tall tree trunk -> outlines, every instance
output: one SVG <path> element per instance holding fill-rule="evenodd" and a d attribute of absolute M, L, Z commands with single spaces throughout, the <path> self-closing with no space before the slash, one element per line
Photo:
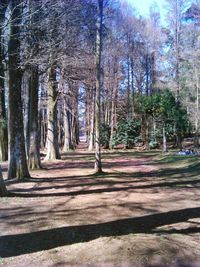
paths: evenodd
<path fill-rule="evenodd" d="M 6 6 L 6 5 L 2 7 L 1 6 L 0 15 L 0 161 L 6 161 L 8 158 L 8 138 L 7 123 L 7 119 L 5 105 L 5 83 L 4 78 L 5 80 L 4 73 L 4 68 L 3 57 L 4 51 L 3 46 L 2 29 L 1 25 L 3 24 L 5 18 Z"/>
<path fill-rule="evenodd" d="M 22 180 L 31 176 L 29 174 L 25 147 L 24 129 L 23 120 L 22 106 L 21 93 L 21 87 L 22 75 L 21 71 L 19 67 L 20 59 L 20 28 L 22 12 L 21 9 L 22 8 L 20 0 L 10 0 L 11 14 L 10 32 L 8 48 L 8 55 L 9 87 L 8 115 L 9 142 L 9 153 L 8 176 L 9 179 L 17 177 L 17 178 Z"/>
<path fill-rule="evenodd" d="M 102 89 L 101 76 L 101 61 L 102 45 L 102 41 L 103 11 L 103 6 L 104 0 L 98 0 L 98 17 L 97 21 L 96 40 L 96 92 L 95 119 L 95 142 L 96 146 L 95 159 L 95 171 L 99 173 L 102 172 L 101 151 L 101 93 Z"/>
<path fill-rule="evenodd" d="M 0 197 L 4 197 L 8 195 L 8 193 L 4 182 L 2 173 L 1 166 L 0 167 Z"/>
<path fill-rule="evenodd" d="M 148 52 L 145 56 L 145 74 L 146 78 L 145 76 L 146 80 L 145 87 L 146 94 L 148 97 L 149 93 L 149 55 Z"/>
<path fill-rule="evenodd" d="M 136 117 L 135 116 L 134 103 L 135 105 L 135 97 L 134 82 L 134 69 L 133 58 L 131 58 L 131 93 L 132 97 L 131 99 L 132 103 L 131 108 L 132 106 L 131 114 L 132 112 L 132 118 Z"/>
<path fill-rule="evenodd" d="M 130 60 L 128 56 L 127 63 L 128 67 L 127 68 L 128 73 L 127 80 L 127 84 L 128 82 L 127 87 L 127 119 L 131 118 L 130 117 L 131 111 L 130 113 L 131 103 L 130 95 L 131 97 L 130 91 L 131 93 L 130 88 Z"/>
<path fill-rule="evenodd" d="M 29 103 L 29 138 L 30 136 L 28 151 L 28 160 L 29 168 L 32 169 L 41 169 L 40 152 L 39 136 L 38 117 L 38 95 L 39 79 L 38 68 L 36 67 L 31 69 L 31 73 L 29 93 L 29 98 L 30 96 Z"/>
<path fill-rule="evenodd" d="M 111 103 L 111 122 L 110 133 L 109 148 L 112 149 L 113 149 L 113 142 L 114 132 L 116 125 L 115 126 L 116 118 L 116 112 L 117 98 L 117 94 L 118 84 L 116 74 L 117 76 L 117 71 L 118 70 L 114 71 L 114 78 L 113 91 Z"/>
<path fill-rule="evenodd" d="M 73 150 L 73 147 L 71 137 L 71 126 L 70 113 L 67 106 L 66 100 L 63 102 L 65 103 L 64 106 L 64 141 L 63 152 L 67 152 L 71 150 L 72 148 Z"/>
<path fill-rule="evenodd" d="M 167 141 L 166 137 L 165 124 L 163 124 L 163 153 L 166 153 L 167 151 Z"/>
<path fill-rule="evenodd" d="M 156 89 L 155 87 L 156 87 L 156 65 L 155 67 L 156 63 L 156 54 L 154 50 L 151 54 L 151 81 L 150 94 L 153 95 L 151 94 L 155 93 Z"/>
<path fill-rule="evenodd" d="M 45 115 L 46 109 L 42 108 L 40 110 L 39 120 L 40 124 L 40 147 L 43 151 L 45 149 L 46 139 L 47 128 L 46 123 L 46 113 Z"/>
<path fill-rule="evenodd" d="M 53 160 L 62 158 L 60 156 L 58 142 L 57 122 L 57 100 L 56 81 L 56 70 L 54 66 L 51 66 L 48 71 L 48 121 L 47 140 L 47 153 L 45 159 L 46 160 Z"/>
<path fill-rule="evenodd" d="M 91 91 L 91 106 L 90 121 L 90 126 L 89 141 L 89 145 L 88 150 L 91 151 L 94 149 L 94 132 L 95 116 L 95 91 L 93 88 Z"/>
<path fill-rule="evenodd" d="M 199 147 L 199 80 L 198 71 L 196 67 L 195 68 L 195 72 L 196 88 L 196 105 L 195 122 L 195 130 L 194 145 L 195 147 Z"/>
<path fill-rule="evenodd" d="M 176 104 L 177 108 L 179 107 L 180 103 L 180 92 L 181 88 L 180 79 L 180 55 L 181 45 L 180 41 L 181 33 L 181 13 L 180 8 L 181 3 L 179 0 L 175 0 L 175 61 L 176 59 L 175 66 L 175 73 L 176 91 Z M 177 145 L 180 150 L 182 149 L 182 138 L 180 130 L 180 127 L 178 123 L 176 123 L 176 141 Z"/>
<path fill-rule="evenodd" d="M 89 142 L 89 137 L 90 121 L 90 94 L 89 90 L 90 91 L 88 87 L 87 90 L 85 92 L 85 116 L 86 122 L 85 127 L 86 139 L 87 145 Z"/>

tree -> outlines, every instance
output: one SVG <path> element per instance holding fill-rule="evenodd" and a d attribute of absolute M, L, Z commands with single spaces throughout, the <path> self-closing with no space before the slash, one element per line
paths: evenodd
<path fill-rule="evenodd" d="M 25 64 L 25 67 L 29 73 L 28 88 L 28 92 L 27 92 L 29 100 L 28 103 L 28 109 L 27 113 L 28 113 L 27 131 L 26 138 L 27 136 L 26 144 L 27 142 L 28 163 L 29 169 L 41 169 L 40 152 L 39 123 L 38 125 L 39 118 L 38 114 L 39 86 L 39 64 L 35 63 L 34 64 L 29 62 L 29 64 Z M 41 7 L 40 3 L 36 4 L 34 0 L 27 3 L 27 9 L 29 10 L 28 14 L 29 14 L 27 23 L 28 36 L 26 41 L 26 45 L 32 53 L 32 58 L 39 50 L 39 32 L 38 27 L 36 27 L 40 20 L 39 18 L 40 14 L 39 10 Z"/>
<path fill-rule="evenodd" d="M 45 159 L 47 160 L 60 159 L 60 156 L 58 142 L 57 119 L 57 94 L 58 96 L 57 88 L 56 73 L 56 69 L 55 64 L 52 64 L 48 71 L 48 121 L 47 142 L 47 153 Z"/>
<path fill-rule="evenodd" d="M 4 197 L 8 195 L 8 193 L 3 179 L 1 167 L 0 165 L 0 197 Z"/>
<path fill-rule="evenodd" d="M 176 97 L 176 101 L 177 109 L 180 105 L 181 97 L 181 90 L 183 86 L 182 81 L 182 56 L 181 52 L 183 47 L 183 20 L 186 9 L 186 5 L 187 1 L 185 0 L 168 0 L 168 8 L 169 10 L 168 15 L 169 27 L 170 29 L 169 40 L 168 40 L 170 44 L 169 55 L 170 59 L 169 60 L 171 68 L 170 74 L 171 73 L 173 78 L 172 82 L 172 86 L 175 91 Z M 176 144 L 180 149 L 182 148 L 181 135 L 181 131 L 178 127 L 178 125 L 174 125 L 174 129 L 176 140 Z"/>
<path fill-rule="evenodd" d="M 4 72 L 5 74 L 4 67 L 4 62 L 3 64 L 4 58 L 4 51 L 5 53 L 3 38 L 3 25 L 5 21 L 5 14 L 7 7 L 7 1 L 3 1 L 0 5 L 0 161 L 4 161 L 7 160 L 8 156 L 8 147 L 7 128 L 7 120 L 5 102 L 5 77 Z"/>
<path fill-rule="evenodd" d="M 95 111 L 95 143 L 96 147 L 95 156 L 95 171 L 99 173 L 100 172 L 102 172 L 101 153 L 101 97 L 102 87 L 101 74 L 102 76 L 101 69 L 101 64 L 102 44 L 102 39 L 103 19 L 103 8 L 104 0 L 98 0 L 98 17 L 96 27 L 97 27 L 96 32 L 96 97 L 95 102 L 96 106 Z"/>
<path fill-rule="evenodd" d="M 23 122 L 22 105 L 21 94 L 22 72 L 20 68 L 20 28 L 22 17 L 22 0 L 9 0 L 9 6 L 11 11 L 10 20 L 10 27 L 8 49 L 8 62 L 9 84 L 9 90 L 8 113 L 8 119 L 9 141 L 9 153 L 8 176 L 9 179 L 16 177 L 21 180 L 31 177 L 28 170 L 27 159 L 25 148 L 24 127 Z"/>
<path fill-rule="evenodd" d="M 144 105 L 148 114 L 152 116 L 157 123 L 160 124 L 161 128 L 163 144 L 163 153 L 167 152 L 167 131 L 169 128 L 173 128 L 174 123 L 175 124 L 179 127 L 180 131 L 181 138 L 186 131 L 188 123 L 188 120 L 186 111 L 181 105 L 177 106 L 176 104 L 176 100 L 173 94 L 169 90 L 165 89 L 166 90 L 161 93 L 157 93 L 147 98 Z"/>
<path fill-rule="evenodd" d="M 38 115 L 38 100 L 39 80 L 38 67 L 36 66 L 31 68 L 31 75 L 29 83 L 29 124 L 28 122 L 29 130 L 28 128 L 29 134 L 28 155 L 28 164 L 30 169 L 39 169 L 41 168 L 40 155 L 39 136 Z"/>

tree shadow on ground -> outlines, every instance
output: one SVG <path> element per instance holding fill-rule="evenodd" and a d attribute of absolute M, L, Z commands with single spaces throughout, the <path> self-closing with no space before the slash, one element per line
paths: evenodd
<path fill-rule="evenodd" d="M 27 181 L 30 182 L 35 182 L 39 184 L 28 189 L 25 188 L 13 189 L 9 196 L 14 197 L 20 197 L 29 198 L 36 197 L 71 196 L 94 194 L 117 192 L 132 190 L 152 189 L 169 188 L 177 189 L 178 188 L 196 188 L 200 187 L 200 181 L 199 176 L 200 168 L 199 164 L 193 164 L 180 170 L 174 169 L 162 169 L 157 171 L 153 171 L 148 173 L 144 172 L 126 173 L 119 172 L 113 173 L 109 173 L 109 172 L 98 175 L 93 174 L 82 176 L 57 177 L 55 178 L 34 178 Z M 59 182 L 59 184 L 39 185 L 46 182 Z M 55 189 L 52 193 L 44 190 L 50 190 Z M 66 189 L 70 189 L 70 191 L 66 191 Z M 62 189 L 62 192 L 58 191 Z"/>
<path fill-rule="evenodd" d="M 92 194 L 108 193 L 132 190 L 148 189 L 157 188 L 167 187 L 172 188 L 172 187 L 176 188 L 178 187 L 185 188 L 189 188 L 193 187 L 198 188 L 200 187 L 200 180 L 196 180 L 192 181 L 188 180 L 187 181 L 171 182 L 167 182 L 151 184 L 139 185 L 135 185 L 119 187 L 114 187 L 93 189 L 91 188 L 84 190 L 80 190 L 67 192 L 63 192 L 43 193 L 17 193 L 17 189 L 15 192 L 10 192 L 10 197 L 20 197 L 24 198 L 43 197 L 49 197 L 70 196 L 74 196 Z M 62 189 L 68 187 L 64 185 L 59 187 Z M 91 185 L 86 184 L 87 187 Z M 40 190 L 42 189 L 38 190 L 36 191 L 42 191 Z M 27 192 L 29 190 L 24 190 Z M 54 186 L 51 187 L 54 188 Z"/>
<path fill-rule="evenodd" d="M 200 206 L 195 208 L 190 208 L 173 211 L 138 217 L 125 219 L 102 223 L 89 225 L 74 226 L 64 227 L 52 229 L 29 233 L 13 235 L 0 236 L 0 257 L 4 258 L 9 257 L 46 250 L 58 247 L 83 242 L 87 242 L 102 237 L 107 237 L 141 233 L 150 234 L 154 233 L 157 227 L 159 227 L 176 223 L 185 222 L 192 218 L 200 218 Z M 186 229 L 180 230 L 179 233 L 186 234 L 200 232 L 200 227 Z"/>

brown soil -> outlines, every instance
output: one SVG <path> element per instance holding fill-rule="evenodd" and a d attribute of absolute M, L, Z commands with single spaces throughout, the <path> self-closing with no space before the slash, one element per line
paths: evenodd
<path fill-rule="evenodd" d="M 160 166 L 153 161 L 154 157 L 153 153 L 126 153 L 119 152 L 105 153 L 103 162 L 104 174 L 96 176 L 93 172 L 93 154 L 81 151 L 64 155 L 62 160 L 47 163 L 43 162 L 44 169 L 39 171 L 33 171 L 31 180 L 21 183 L 14 181 L 7 182 L 7 187 L 14 195 L 0 200 L 0 265 L 21 267 L 32 266 L 179 266 L 200 266 L 200 220 L 200 198 L 199 189 L 200 181 L 191 170 L 170 169 L 168 164 Z M 6 172 L 6 163 L 3 168 Z"/>

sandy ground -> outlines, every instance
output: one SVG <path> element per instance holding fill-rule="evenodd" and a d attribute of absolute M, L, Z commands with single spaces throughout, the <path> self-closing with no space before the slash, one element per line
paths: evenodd
<path fill-rule="evenodd" d="M 62 160 L 42 164 L 45 169 L 31 172 L 33 178 L 29 181 L 21 183 L 14 181 L 7 182 L 8 189 L 15 194 L 13 197 L 0 199 L 0 265 L 21 267 L 30 266 L 178 266 L 200 266 L 200 196 L 199 191 L 200 177 L 189 168 L 183 170 L 171 168 L 170 164 L 159 164 L 154 162 L 154 155 L 146 153 L 112 153 L 104 154 L 104 174 L 99 176 L 93 174 L 93 155 L 83 151 L 64 155 Z M 4 164 L 4 171 L 6 171 L 6 164 Z"/>

